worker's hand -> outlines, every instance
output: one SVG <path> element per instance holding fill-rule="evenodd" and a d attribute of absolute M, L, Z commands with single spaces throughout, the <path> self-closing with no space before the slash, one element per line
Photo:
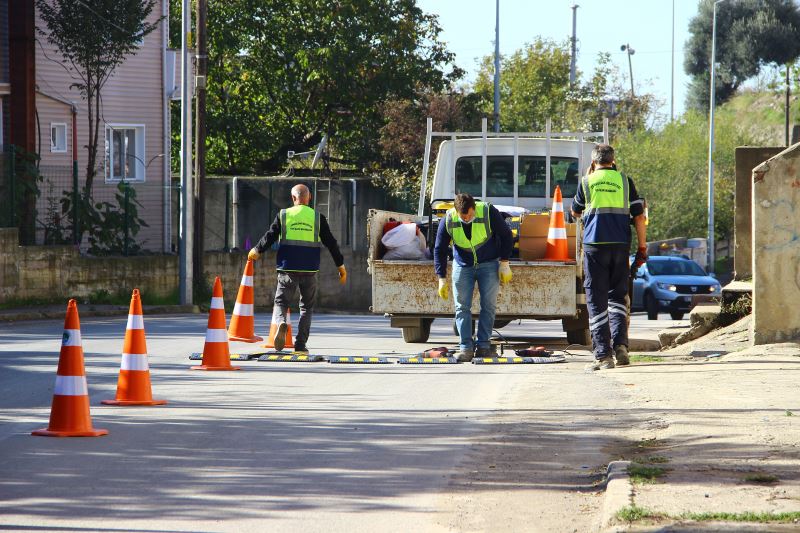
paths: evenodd
<path fill-rule="evenodd" d="M 647 251 L 647 246 L 640 246 L 637 251 L 634 260 L 633 265 L 633 269 L 637 269 L 646 262 L 648 258 Z"/>
<path fill-rule="evenodd" d="M 444 300 L 448 300 L 449 294 L 449 288 L 447 284 L 447 278 L 439 278 L 438 283 L 438 296 Z"/>
<path fill-rule="evenodd" d="M 340 284 L 344 285 L 346 282 L 347 278 L 347 274 L 346 269 L 344 265 L 342 265 L 338 267 L 339 277 Z"/>
<path fill-rule="evenodd" d="M 259 259 L 261 254 L 260 254 L 256 248 L 253 248 L 249 251 L 248 256 L 248 260 L 252 260 L 255 261 Z"/>
<path fill-rule="evenodd" d="M 511 282 L 513 277 L 509 262 L 510 261 L 504 260 L 506 261 L 500 261 L 499 272 L 499 279 L 501 284 L 506 284 Z"/>

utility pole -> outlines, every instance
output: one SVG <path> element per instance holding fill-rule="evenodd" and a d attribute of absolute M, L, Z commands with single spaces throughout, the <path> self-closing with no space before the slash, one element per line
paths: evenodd
<path fill-rule="evenodd" d="M 788 62 L 786 65 L 786 78 L 785 101 L 785 146 L 789 147 L 790 143 L 790 90 L 791 79 L 790 78 L 791 66 Z"/>
<path fill-rule="evenodd" d="M 670 103 L 670 113 L 671 121 L 674 121 L 674 83 L 675 61 L 675 0 L 672 0 L 672 37 L 671 60 L 671 80 Z"/>
<path fill-rule="evenodd" d="M 207 52 L 207 8 L 208 0 L 196 0 L 196 76 L 195 81 L 196 93 L 195 168 L 195 204 L 193 272 L 197 273 L 199 279 L 203 279 L 204 265 L 204 229 L 206 161 L 206 87 L 208 63 Z"/>
<path fill-rule="evenodd" d="M 496 20 L 495 43 L 494 71 L 494 131 L 499 133 L 500 129 L 500 60 L 499 37 L 499 12 L 500 0 L 496 0 Z"/>
<path fill-rule="evenodd" d="M 714 217 L 714 163 L 713 159 L 714 143 L 714 128 L 715 94 L 716 52 L 716 23 L 717 5 L 725 0 L 716 0 L 713 5 L 712 40 L 711 58 L 710 91 L 709 132 L 708 173 L 708 234 L 707 239 L 708 243 L 708 263 L 707 268 L 709 272 L 714 273 L 715 269 L 715 240 Z"/>
<path fill-rule="evenodd" d="M 570 71 L 570 75 L 569 79 L 570 89 L 574 88 L 574 86 L 576 79 L 576 48 L 577 36 L 576 31 L 577 9 L 579 5 L 575 4 L 571 6 L 572 12 L 572 26 L 571 49 Z"/>
<path fill-rule="evenodd" d="M 189 44 L 189 39 L 191 31 L 191 23 L 190 0 L 182 0 L 181 72 L 182 77 L 181 86 L 181 146 L 180 169 L 181 186 L 180 203 L 180 235 L 179 258 L 179 297 L 181 305 L 189 305 L 193 303 L 193 228 L 192 215 L 194 199 L 192 191 L 192 167 L 191 163 L 192 153 L 191 122 L 191 85 L 190 80 L 191 62 Z"/>
<path fill-rule="evenodd" d="M 631 87 L 631 100 L 633 100 L 635 96 L 634 93 L 634 85 L 632 68 L 632 64 L 631 55 L 635 54 L 635 50 L 631 48 L 629 44 L 623 44 L 620 48 L 621 51 L 627 51 L 628 60 L 629 66 L 630 79 Z"/>

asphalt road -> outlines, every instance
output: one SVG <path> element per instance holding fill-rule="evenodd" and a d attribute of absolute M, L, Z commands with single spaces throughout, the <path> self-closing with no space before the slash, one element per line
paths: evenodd
<path fill-rule="evenodd" d="M 242 372 L 190 372 L 189 352 L 202 351 L 206 316 L 144 316 L 154 396 L 170 402 L 162 407 L 113 407 L 100 405 L 101 400 L 114 397 L 126 317 L 83 319 L 82 334 L 94 426 L 111 432 L 106 437 L 61 439 L 30 436 L 30 431 L 47 426 L 63 325 L 58 321 L 0 324 L 0 529 L 27 531 L 392 531 L 513 530 L 536 516 L 539 531 L 556 531 L 566 523 L 582 531 L 600 505 L 591 487 L 592 477 L 608 457 L 602 450 L 602 429 L 594 422 L 610 391 L 597 386 L 599 377 L 581 372 L 588 355 L 569 356 L 569 364 L 510 366 L 447 365 L 437 366 L 365 365 L 241 362 Z M 428 345 L 406 345 L 382 316 L 316 315 L 309 344 L 313 353 L 337 355 L 401 355 L 456 341 L 450 321 L 436 320 Z M 507 336 L 533 335 L 564 349 L 559 323 L 527 321 L 500 330 Z M 632 337 L 649 337 L 673 321 L 649 322 L 637 314 L 632 322 Z M 259 351 L 256 345 L 231 343 L 232 351 Z M 523 462 L 507 449 L 529 447 Z M 503 514 L 491 502 L 516 501 Z M 506 458 L 506 466 L 486 460 L 486 454 Z M 477 464 L 493 469 L 489 478 L 483 477 Z M 258 314 L 256 323 L 262 328 L 270 317 Z M 521 423 L 534 416 L 537 423 Z"/>

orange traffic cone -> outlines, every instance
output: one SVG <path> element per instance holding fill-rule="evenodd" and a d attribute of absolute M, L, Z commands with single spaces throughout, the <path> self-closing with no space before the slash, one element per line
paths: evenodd
<path fill-rule="evenodd" d="M 268 348 L 275 348 L 274 342 L 278 328 L 278 318 L 280 314 L 280 309 L 276 306 L 274 306 L 267 343 L 261 346 Z M 292 333 L 290 315 L 290 310 L 287 310 L 286 322 L 287 326 L 285 342 L 284 348 L 293 348 L 294 346 L 292 338 Z"/>
<path fill-rule="evenodd" d="M 122 352 L 122 357 L 116 396 L 114 400 L 103 400 L 101 404 L 112 405 L 161 405 L 166 404 L 167 400 L 153 400 L 144 329 L 142 308 L 139 290 L 134 288 L 131 300 L 124 342 Z"/>
<path fill-rule="evenodd" d="M 85 373 L 79 318 L 76 301 L 72 298 L 68 303 L 56 380 L 54 389 L 49 426 L 45 429 L 33 431 L 31 435 L 61 437 L 93 437 L 107 435 L 107 430 L 93 428 L 90 415 L 88 389 Z"/>
<path fill-rule="evenodd" d="M 263 341 L 263 338 L 255 335 L 254 330 L 254 303 L 253 280 L 253 261 L 248 258 L 245 268 L 230 323 L 229 330 L 229 340 L 234 341 L 247 342 L 251 343 Z"/>
<path fill-rule="evenodd" d="M 564 216 L 563 203 L 560 187 L 557 185 L 555 189 L 549 229 L 544 260 L 561 261 L 570 261 Z"/>
<path fill-rule="evenodd" d="M 240 370 L 240 367 L 233 367 L 230 363 L 230 355 L 223 298 L 222 284 L 219 277 L 216 277 L 214 283 L 207 329 L 203 351 L 202 365 L 191 367 L 192 370 Z"/>

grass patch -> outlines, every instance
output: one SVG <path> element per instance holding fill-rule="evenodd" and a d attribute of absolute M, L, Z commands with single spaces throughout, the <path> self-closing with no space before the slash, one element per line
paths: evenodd
<path fill-rule="evenodd" d="M 668 458 L 663 456 L 653 455 L 655 456 L 650 456 L 637 460 L 637 462 L 648 464 L 664 464 L 669 462 Z"/>
<path fill-rule="evenodd" d="M 708 512 L 706 513 L 687 513 L 680 515 L 679 519 L 685 519 L 697 521 L 717 521 L 740 522 L 769 523 L 791 523 L 800 520 L 800 512 L 789 512 L 779 513 L 763 512 L 759 513 L 753 512 L 734 513 L 724 512 Z"/>
<path fill-rule="evenodd" d="M 651 518 L 659 518 L 662 516 L 646 508 L 640 507 L 634 504 L 623 508 L 616 512 L 616 517 L 618 520 L 630 523 Z"/>
<path fill-rule="evenodd" d="M 664 468 L 656 466 L 649 466 L 634 462 L 629 465 L 628 470 L 629 475 L 632 482 L 640 484 L 650 483 L 654 483 L 656 479 L 664 475 L 666 471 Z"/>
<path fill-rule="evenodd" d="M 779 481 L 778 477 L 773 475 L 761 473 L 755 473 L 744 476 L 743 480 L 747 482 L 762 484 L 770 484 L 775 483 Z"/>
<path fill-rule="evenodd" d="M 790 410 L 786 410 L 785 415 L 789 417 L 794 416 L 792 411 Z"/>
<path fill-rule="evenodd" d="M 637 448 L 644 449 L 658 448 L 662 447 L 666 445 L 665 441 L 654 438 L 648 439 L 643 439 L 637 444 Z"/>
<path fill-rule="evenodd" d="M 656 356 L 641 354 L 634 354 L 629 356 L 632 363 L 655 362 L 664 362 L 665 360 L 664 358 Z"/>

